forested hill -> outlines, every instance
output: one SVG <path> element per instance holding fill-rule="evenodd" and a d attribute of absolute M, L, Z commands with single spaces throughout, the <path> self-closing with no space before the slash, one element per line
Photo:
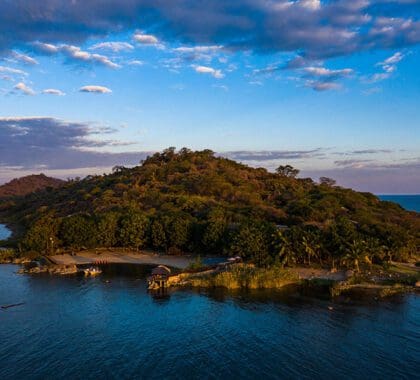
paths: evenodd
<path fill-rule="evenodd" d="M 178 152 L 171 148 L 147 158 L 140 166 L 132 168 L 116 167 L 111 175 L 91 176 L 79 181 L 71 181 L 57 189 L 34 193 L 3 206 L 2 219 L 21 225 L 25 232 L 20 242 L 21 249 L 46 252 L 62 247 L 128 246 L 135 248 L 149 247 L 170 253 L 190 252 L 200 254 L 238 254 L 260 265 L 267 265 L 277 262 L 285 264 L 352 260 L 362 256 L 367 260 L 404 259 L 416 254 L 420 239 L 420 214 L 405 211 L 396 204 L 380 201 L 376 196 L 338 187 L 332 180 L 325 178 L 318 184 L 309 179 L 297 179 L 298 171 L 290 166 L 280 166 L 275 174 L 261 168 L 255 169 L 224 158 L 217 157 L 209 150 L 194 152 L 184 148 Z"/>
<path fill-rule="evenodd" d="M 55 188 L 59 187 L 65 183 L 64 181 L 59 179 L 48 177 L 43 174 L 37 175 L 31 175 L 12 180 L 5 184 L 0 186 L 0 198 L 19 196 L 27 195 L 27 194 L 50 187 L 51 188 Z"/>

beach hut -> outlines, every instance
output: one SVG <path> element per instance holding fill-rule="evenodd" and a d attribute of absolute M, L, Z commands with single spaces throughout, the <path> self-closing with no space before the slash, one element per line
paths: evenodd
<path fill-rule="evenodd" d="M 160 265 L 153 269 L 151 274 L 148 278 L 148 288 L 151 289 L 156 289 L 163 288 L 167 287 L 167 282 L 169 277 L 171 273 L 171 269 L 164 265 Z"/>

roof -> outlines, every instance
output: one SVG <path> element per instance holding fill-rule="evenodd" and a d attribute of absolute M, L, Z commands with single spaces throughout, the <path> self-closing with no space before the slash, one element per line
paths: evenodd
<path fill-rule="evenodd" d="M 171 270 L 167 267 L 163 265 L 160 265 L 158 266 L 152 270 L 152 275 L 169 275 L 171 272 Z"/>

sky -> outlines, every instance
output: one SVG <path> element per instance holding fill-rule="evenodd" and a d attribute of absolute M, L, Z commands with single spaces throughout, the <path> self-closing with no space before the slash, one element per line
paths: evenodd
<path fill-rule="evenodd" d="M 280 165 L 290 164 L 301 170 L 300 177 L 332 177 L 342 186 L 382 194 L 420 193 L 420 0 L 200 0 L 42 0 L 2 0 L 0 4 L 0 183 L 25 175 L 40 172 L 62 178 L 107 173 L 116 165 L 136 165 L 149 154 L 170 147 L 213 150 L 218 155 L 228 157 L 252 166 L 273 170 Z"/>

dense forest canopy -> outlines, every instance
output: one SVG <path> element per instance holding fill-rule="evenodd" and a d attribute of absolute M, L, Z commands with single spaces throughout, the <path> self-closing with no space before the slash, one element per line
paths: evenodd
<path fill-rule="evenodd" d="M 324 177 L 318 184 L 307 178 L 297 178 L 298 171 L 290 166 L 280 166 L 274 174 L 262 168 L 252 168 L 228 159 L 217 157 L 211 150 L 195 151 L 184 148 L 177 152 L 173 147 L 149 157 L 138 166 L 132 168 L 116 167 L 111 174 L 70 181 L 58 189 L 47 189 L 0 203 L 1 218 L 20 227 L 19 246 L 21 250 L 51 253 L 64 248 L 120 247 L 151 248 L 173 254 L 181 253 L 238 255 L 258 265 L 315 263 L 343 264 L 389 260 L 406 260 L 417 253 L 420 242 L 420 214 L 406 211 L 394 203 L 380 201 L 376 196 L 338 187 L 333 180 Z"/>

